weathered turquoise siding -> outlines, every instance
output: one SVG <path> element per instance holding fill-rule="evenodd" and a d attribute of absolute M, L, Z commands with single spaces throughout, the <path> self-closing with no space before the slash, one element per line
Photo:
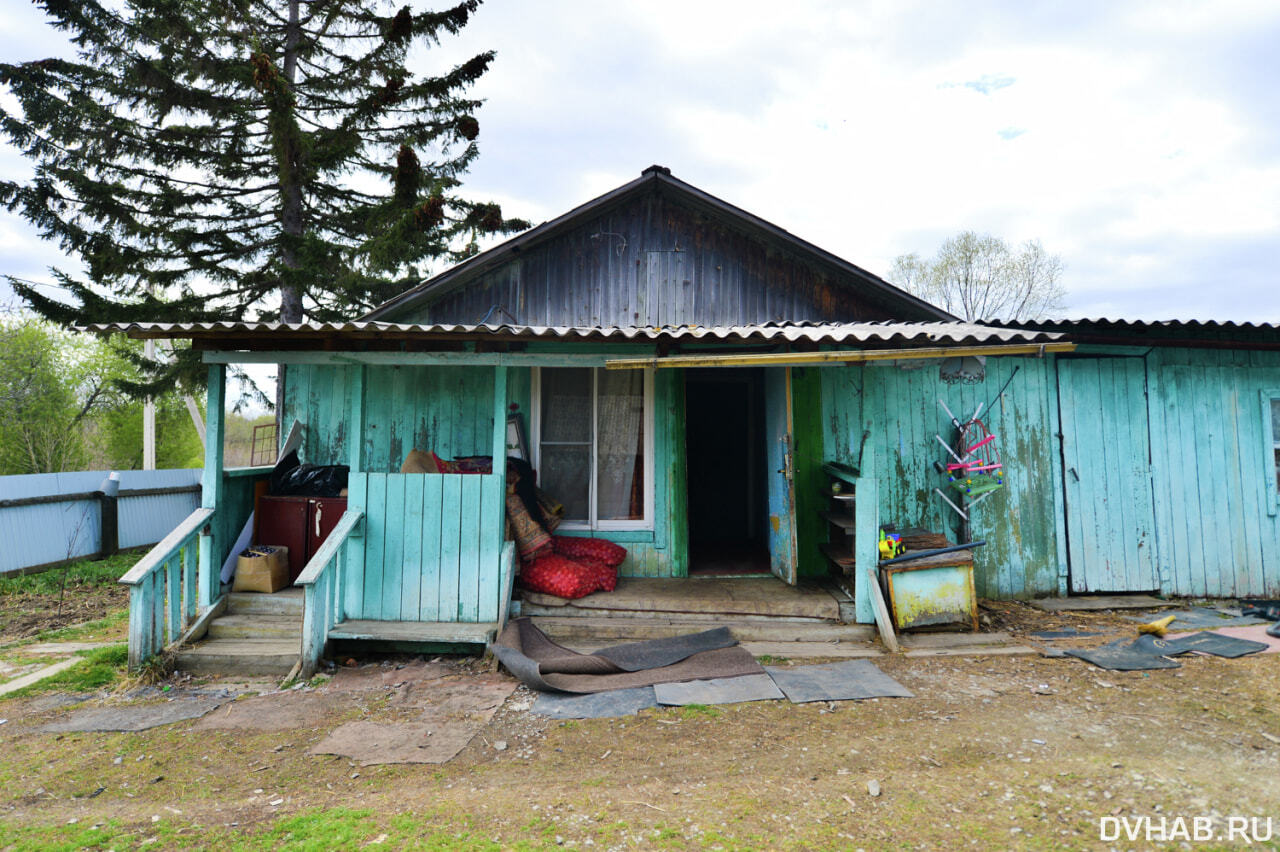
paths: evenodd
<path fill-rule="evenodd" d="M 1267 411 L 1263 404 L 1262 391 L 1280 389 L 1280 353 L 1162 349 L 1147 355 L 1158 559 L 1163 589 L 1172 594 L 1222 596 L 1280 596 L 1280 520 L 1275 513 L 1273 455 L 1264 446 Z"/>
<path fill-rule="evenodd" d="M 972 513 L 973 537 L 988 540 L 988 545 L 975 551 L 975 584 L 979 595 L 992 598 L 1014 598 L 1058 593 L 1060 565 L 1055 531 L 1057 447 L 1053 435 L 1051 402 L 1054 388 L 1051 359 L 989 358 L 983 383 L 949 385 L 940 381 L 938 362 L 910 362 L 911 370 L 890 366 L 827 368 L 823 374 L 823 420 L 827 427 L 827 451 L 831 458 L 856 464 L 864 432 L 876 451 L 880 521 L 944 531 L 958 541 L 959 518 L 932 490 L 947 483 L 932 466 L 946 454 L 935 435 L 952 442 L 955 430 L 937 400 L 942 398 L 958 417 L 965 418 L 997 392 L 1015 366 L 1021 367 L 1001 402 L 980 417 L 997 436 L 1006 472 L 1006 488 L 979 504 Z"/>
<path fill-rule="evenodd" d="M 940 397 L 962 419 L 995 394 L 1014 369 L 1019 368 L 1002 400 L 980 416 L 997 436 L 1006 472 L 1006 488 L 974 508 L 971 535 L 989 542 L 974 553 L 977 594 L 990 598 L 1022 598 L 1066 593 L 1070 576 L 1068 549 L 1073 522 L 1080 546 L 1105 549 L 1112 525 L 1100 507 L 1123 515 L 1133 507 L 1115 503 L 1114 486 L 1126 464 L 1131 475 L 1147 477 L 1154 513 L 1154 536 L 1148 536 L 1159 589 L 1166 594 L 1223 596 L 1280 595 L 1280 532 L 1273 489 L 1274 463 L 1266 453 L 1262 390 L 1280 388 L 1280 354 L 1170 349 L 1110 349 L 1095 354 L 1135 356 L 1143 363 L 1147 394 L 1100 392 L 1093 403 L 1072 405 L 1059 427 L 1059 364 L 1070 359 L 1073 370 L 1090 361 L 1088 349 L 1071 358 L 990 358 L 985 381 L 974 385 L 944 385 L 935 362 L 907 370 L 889 365 L 824 369 L 822 412 L 828 456 L 856 464 L 864 430 L 876 450 L 880 521 L 923 526 L 957 536 L 959 519 L 931 489 L 945 480 L 931 466 L 945 454 L 934 435 L 951 440 L 955 432 L 937 402 Z M 1072 432 L 1069 438 L 1104 443 L 1095 406 L 1105 406 L 1109 421 L 1124 423 L 1123 453 L 1118 432 L 1097 452 L 1107 474 L 1067 485 L 1081 511 L 1073 514 L 1064 504 L 1064 464 L 1059 428 Z M 1151 588 L 1151 582 L 1134 579 L 1134 590 Z M 1150 470 L 1140 448 L 1147 445 L 1151 454 Z M 1134 540 L 1132 556 L 1144 559 Z"/>

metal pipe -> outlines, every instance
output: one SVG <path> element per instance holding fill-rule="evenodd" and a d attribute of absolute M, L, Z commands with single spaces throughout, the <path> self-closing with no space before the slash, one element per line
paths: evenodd
<path fill-rule="evenodd" d="M 915 560 L 937 555 L 964 550 L 970 549 L 986 545 L 985 540 L 950 546 L 945 548 L 933 549 L 898 557 L 893 559 L 878 563 L 882 567 L 902 562 Z"/>
<path fill-rule="evenodd" d="M 1045 343 L 1041 344 L 1016 344 L 962 347 L 936 347 L 904 349 L 830 351 L 720 355 L 690 355 L 609 359 L 605 361 L 605 368 L 615 370 L 655 368 L 780 366 L 797 366 L 894 360 L 919 360 L 983 355 L 988 356 L 1030 354 L 1049 352 L 1070 352 L 1076 349 L 1075 343 Z"/>

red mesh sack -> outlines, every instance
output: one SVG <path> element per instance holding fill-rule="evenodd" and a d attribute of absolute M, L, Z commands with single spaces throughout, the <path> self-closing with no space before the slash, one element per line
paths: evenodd
<path fill-rule="evenodd" d="M 593 559 L 615 568 L 625 559 L 627 553 L 626 549 L 612 542 L 603 539 L 562 536 L 553 536 L 554 549 L 556 553 L 574 559 Z"/>
<path fill-rule="evenodd" d="M 590 569 L 568 558 L 553 553 L 540 557 L 527 565 L 521 570 L 520 578 L 523 586 L 529 590 L 569 599 L 581 598 L 599 589 L 599 579 Z"/>
<path fill-rule="evenodd" d="M 617 568 L 606 564 L 600 560 L 585 557 L 574 560 L 585 569 L 598 585 L 596 589 L 611 592 L 616 589 L 618 579 Z"/>

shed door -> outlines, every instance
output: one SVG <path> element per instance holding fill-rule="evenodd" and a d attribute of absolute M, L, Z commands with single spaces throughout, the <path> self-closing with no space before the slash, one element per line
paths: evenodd
<path fill-rule="evenodd" d="M 1067 540 L 1072 593 L 1154 591 L 1159 587 L 1155 571 L 1153 500 L 1144 359 L 1131 357 L 1085 359 L 1058 359 L 1058 371 Z"/>
<path fill-rule="evenodd" d="M 797 549 L 794 516 L 794 479 L 791 388 L 791 368 L 766 368 L 764 372 L 766 420 L 768 504 L 770 563 L 772 573 L 789 584 L 795 585 L 797 581 Z"/>

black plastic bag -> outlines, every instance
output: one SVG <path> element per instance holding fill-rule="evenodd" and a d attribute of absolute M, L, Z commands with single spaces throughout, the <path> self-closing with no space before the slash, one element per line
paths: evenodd
<path fill-rule="evenodd" d="M 277 496 L 302 496 L 331 497 L 338 496 L 348 485 L 349 465 L 324 465 L 298 464 L 296 452 L 287 455 L 273 470 L 270 479 L 270 494 Z"/>

